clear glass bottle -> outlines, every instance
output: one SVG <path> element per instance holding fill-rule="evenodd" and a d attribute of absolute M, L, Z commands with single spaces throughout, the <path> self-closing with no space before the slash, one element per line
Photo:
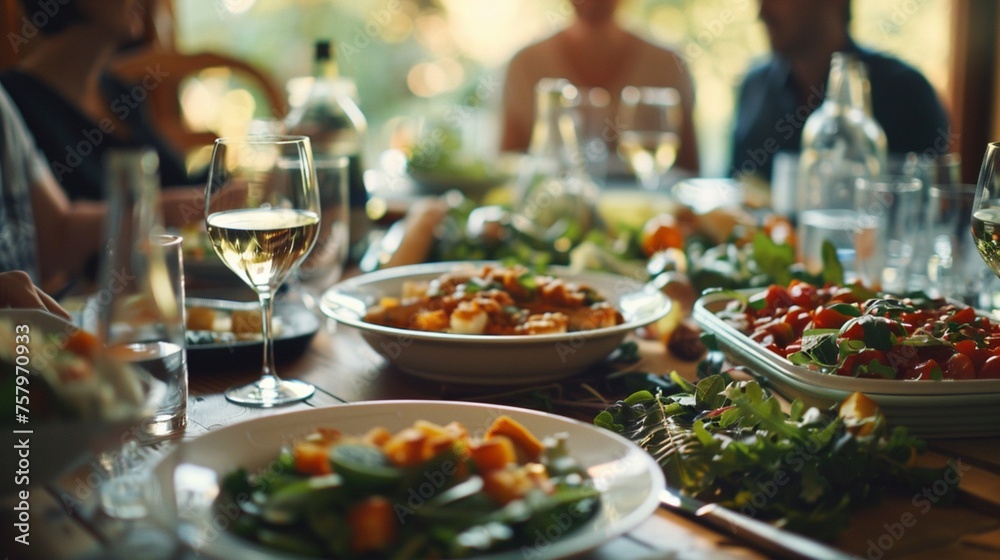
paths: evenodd
<path fill-rule="evenodd" d="M 799 210 L 826 207 L 852 208 L 854 180 L 858 177 L 876 176 L 884 171 L 887 159 L 887 143 L 885 133 L 872 115 L 870 89 L 866 66 L 854 54 L 838 52 L 832 55 L 829 78 L 824 102 L 807 120 L 803 128 L 798 187 Z"/>
<path fill-rule="evenodd" d="M 188 382 L 186 354 L 183 261 L 180 237 L 165 234 L 159 207 L 159 158 L 152 149 L 112 150 L 105 159 L 106 189 L 109 206 L 99 278 L 98 292 L 90 301 L 98 310 L 98 333 L 113 357 L 139 366 L 153 377 L 165 384 L 165 397 L 154 414 L 143 422 L 140 439 L 155 439 L 179 434 L 185 429 Z"/>
<path fill-rule="evenodd" d="M 313 81 L 309 94 L 304 102 L 292 110 L 285 120 L 286 131 L 291 134 L 305 135 L 310 138 L 317 170 L 325 168 L 327 163 L 334 166 L 333 161 L 342 157 L 348 157 L 348 192 L 350 208 L 350 224 L 349 239 L 353 246 L 364 240 L 370 228 L 370 221 L 365 212 L 367 193 L 364 184 L 364 168 L 362 154 L 367 128 L 366 118 L 355 101 L 356 87 L 353 81 L 340 76 L 336 59 L 334 42 L 325 40 L 315 42 Z M 352 255 L 357 256 L 359 250 L 351 250 Z M 321 196 L 325 186 L 320 184 Z M 319 179 L 324 178 L 321 171 Z"/>
<path fill-rule="evenodd" d="M 115 436 L 123 445 L 117 450 L 99 454 L 98 461 L 108 473 L 100 488 L 100 503 L 106 514 L 119 519 L 136 519 L 146 516 L 145 488 L 149 485 L 148 474 L 142 471 L 138 446 L 181 434 L 187 425 L 188 376 L 185 345 L 184 291 L 181 237 L 164 235 L 159 210 L 158 155 L 151 149 L 125 149 L 109 151 L 104 161 L 106 195 L 109 202 L 97 292 L 88 300 L 82 324 L 97 334 L 103 344 L 100 360 L 105 368 L 116 373 L 113 379 L 120 388 L 145 387 L 139 394 L 148 393 L 140 421 L 129 427 L 115 426 Z M 113 406 L 125 405 L 117 399 Z"/>
<path fill-rule="evenodd" d="M 867 77 L 867 68 L 853 53 L 833 53 L 824 103 L 807 120 L 803 128 L 797 185 L 797 217 L 799 232 L 799 260 L 814 271 L 821 267 L 821 247 L 824 240 L 830 240 L 837 249 L 841 261 L 848 269 L 853 265 L 857 228 L 854 191 L 857 179 L 877 176 L 885 171 L 887 158 L 887 141 L 884 131 L 872 115 L 870 84 Z"/>
<path fill-rule="evenodd" d="M 565 249 L 579 241 L 594 224 L 596 217 L 595 207 L 599 189 L 587 173 L 585 160 L 578 143 L 572 109 L 578 92 L 567 80 L 546 78 L 539 81 L 536 87 L 536 114 L 528 153 L 523 161 L 518 178 L 519 198 L 516 214 L 522 231 L 526 230 L 534 237 Z"/>

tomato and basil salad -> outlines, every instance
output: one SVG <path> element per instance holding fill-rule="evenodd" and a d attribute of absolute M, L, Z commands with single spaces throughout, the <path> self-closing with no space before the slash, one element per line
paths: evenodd
<path fill-rule="evenodd" d="M 787 287 L 775 284 L 748 297 L 742 294 L 731 302 L 719 316 L 764 347 L 796 364 L 824 373 L 865 378 L 913 380 L 945 380 L 1000 379 L 1000 324 L 970 308 L 919 293 L 898 297 L 871 291 L 858 284 L 848 286 L 828 285 L 821 287 L 793 280 Z"/>

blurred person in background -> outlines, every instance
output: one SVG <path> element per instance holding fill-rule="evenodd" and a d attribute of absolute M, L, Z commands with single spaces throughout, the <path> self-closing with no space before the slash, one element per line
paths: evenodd
<path fill-rule="evenodd" d="M 12 102 L 4 90 L 0 88 L 0 204 L 0 271 L 18 271 L 50 293 L 56 293 L 80 274 L 86 263 L 99 249 L 106 209 L 103 203 L 86 201 L 70 202 L 36 149 L 32 139 Z M 17 277 L 4 290 L 14 290 L 13 284 L 25 288 L 23 278 Z"/>
<path fill-rule="evenodd" d="M 49 163 L 52 173 L 71 200 L 102 200 L 102 158 L 108 149 L 151 146 L 159 153 L 161 181 L 165 185 L 193 184 L 201 179 L 189 177 L 182 158 L 154 129 L 146 109 L 148 94 L 163 78 L 153 66 L 139 84 L 124 84 L 106 72 L 113 55 L 141 38 L 145 27 L 144 18 L 149 0 L 60 0 L 55 15 L 44 10 L 42 0 L 21 0 L 24 12 L 30 21 L 33 14 L 44 11 L 47 21 L 32 40 L 31 48 L 14 68 L 0 75 L 0 83 L 8 92 Z"/>
<path fill-rule="evenodd" d="M 851 0 L 759 0 L 759 17 L 765 25 L 772 52 L 768 59 L 748 72 L 740 88 L 736 111 L 730 172 L 733 176 L 754 175 L 765 181 L 771 180 L 773 158 L 777 152 L 800 152 L 802 129 L 806 119 L 823 102 L 832 54 L 839 51 L 855 53 L 868 67 L 873 115 L 885 131 L 890 156 L 909 152 L 942 154 L 948 151 L 950 141 L 948 116 L 932 86 L 919 71 L 894 57 L 859 46 L 850 35 Z"/>
<path fill-rule="evenodd" d="M 618 133 L 614 119 L 620 93 L 625 86 L 673 87 L 680 93 L 683 116 L 680 146 L 676 166 L 694 174 L 699 171 L 698 153 L 693 120 L 694 88 L 691 75 L 679 53 L 654 44 L 623 28 L 614 17 L 621 0 L 570 0 L 575 16 L 569 26 L 549 37 L 522 49 L 509 61 L 504 86 L 501 149 L 507 151 L 526 151 L 530 142 L 535 113 L 535 86 L 541 78 L 563 78 L 580 88 L 601 87 L 611 95 L 606 129 L 600 134 L 613 146 Z"/>

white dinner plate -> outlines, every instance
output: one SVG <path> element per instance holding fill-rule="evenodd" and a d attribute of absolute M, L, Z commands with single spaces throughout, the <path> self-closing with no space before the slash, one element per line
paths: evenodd
<path fill-rule="evenodd" d="M 855 391 L 864 393 L 877 403 L 891 424 L 906 426 L 910 432 L 921 437 L 1000 436 L 1000 380 L 978 379 L 968 380 L 915 381 L 859 378 L 825 374 L 794 364 L 753 341 L 716 315 L 733 297 L 723 292 L 705 295 L 696 302 L 692 317 L 707 331 L 714 333 L 721 348 L 735 363 L 748 366 L 749 370 L 786 397 L 799 399 L 809 405 L 827 407 L 838 403 Z"/>
<path fill-rule="evenodd" d="M 540 437 L 566 432 L 569 451 L 587 470 L 600 492 L 601 504 L 593 518 L 575 530 L 538 545 L 529 557 L 543 559 L 561 558 L 589 550 L 636 527 L 651 515 L 658 506 L 657 492 L 664 487 L 664 477 L 659 467 L 647 453 L 625 438 L 592 425 L 545 413 L 503 406 L 441 401 L 371 401 L 275 415 L 228 426 L 181 444 L 165 457 L 154 469 L 151 511 L 158 521 L 174 527 L 181 539 L 198 553 L 209 558 L 251 560 L 299 557 L 285 556 L 234 535 L 225 529 L 232 518 L 226 516 L 225 508 L 213 508 L 222 476 L 242 466 L 253 472 L 273 467 L 281 445 L 320 426 L 332 427 L 349 434 L 363 434 L 373 427 L 382 426 L 393 432 L 412 425 L 418 419 L 444 424 L 453 421 L 461 422 L 473 436 L 481 436 L 497 416 L 508 415 Z M 482 560 L 521 560 L 527 556 L 524 548 L 478 557 Z"/>
<path fill-rule="evenodd" d="M 602 360 L 620 345 L 628 333 L 658 320 L 670 311 L 671 301 L 656 288 L 623 276 L 593 272 L 574 273 L 563 267 L 549 267 L 547 273 L 558 278 L 589 285 L 621 311 L 625 322 L 618 326 L 561 334 L 524 336 L 472 335 L 407 330 L 369 323 L 363 320 L 366 311 L 382 297 L 400 297 L 404 282 L 431 280 L 464 264 L 479 266 L 496 263 L 473 263 L 441 262 L 386 269 L 349 279 L 330 288 L 323 296 L 320 306 L 325 314 L 344 325 L 359 329 L 362 336 L 372 348 L 401 370 L 417 376 L 437 381 L 477 385 L 515 385 L 550 381 L 571 376 Z"/>

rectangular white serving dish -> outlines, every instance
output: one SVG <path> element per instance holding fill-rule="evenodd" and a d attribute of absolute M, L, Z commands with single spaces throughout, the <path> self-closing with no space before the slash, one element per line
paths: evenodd
<path fill-rule="evenodd" d="M 787 398 L 798 399 L 809 405 L 825 408 L 835 405 L 855 391 L 864 393 L 876 402 L 892 425 L 902 425 L 918 436 L 927 438 L 960 437 L 980 437 L 1000 435 L 1000 380 L 918 381 L 867 379 L 824 374 L 796 365 L 758 344 L 716 315 L 734 298 L 723 291 L 702 296 L 695 304 L 693 317 L 700 326 L 708 332 L 714 333 L 721 349 L 735 365 L 744 366 L 765 385 Z M 760 290 L 753 289 L 744 292 L 748 295 Z"/>

